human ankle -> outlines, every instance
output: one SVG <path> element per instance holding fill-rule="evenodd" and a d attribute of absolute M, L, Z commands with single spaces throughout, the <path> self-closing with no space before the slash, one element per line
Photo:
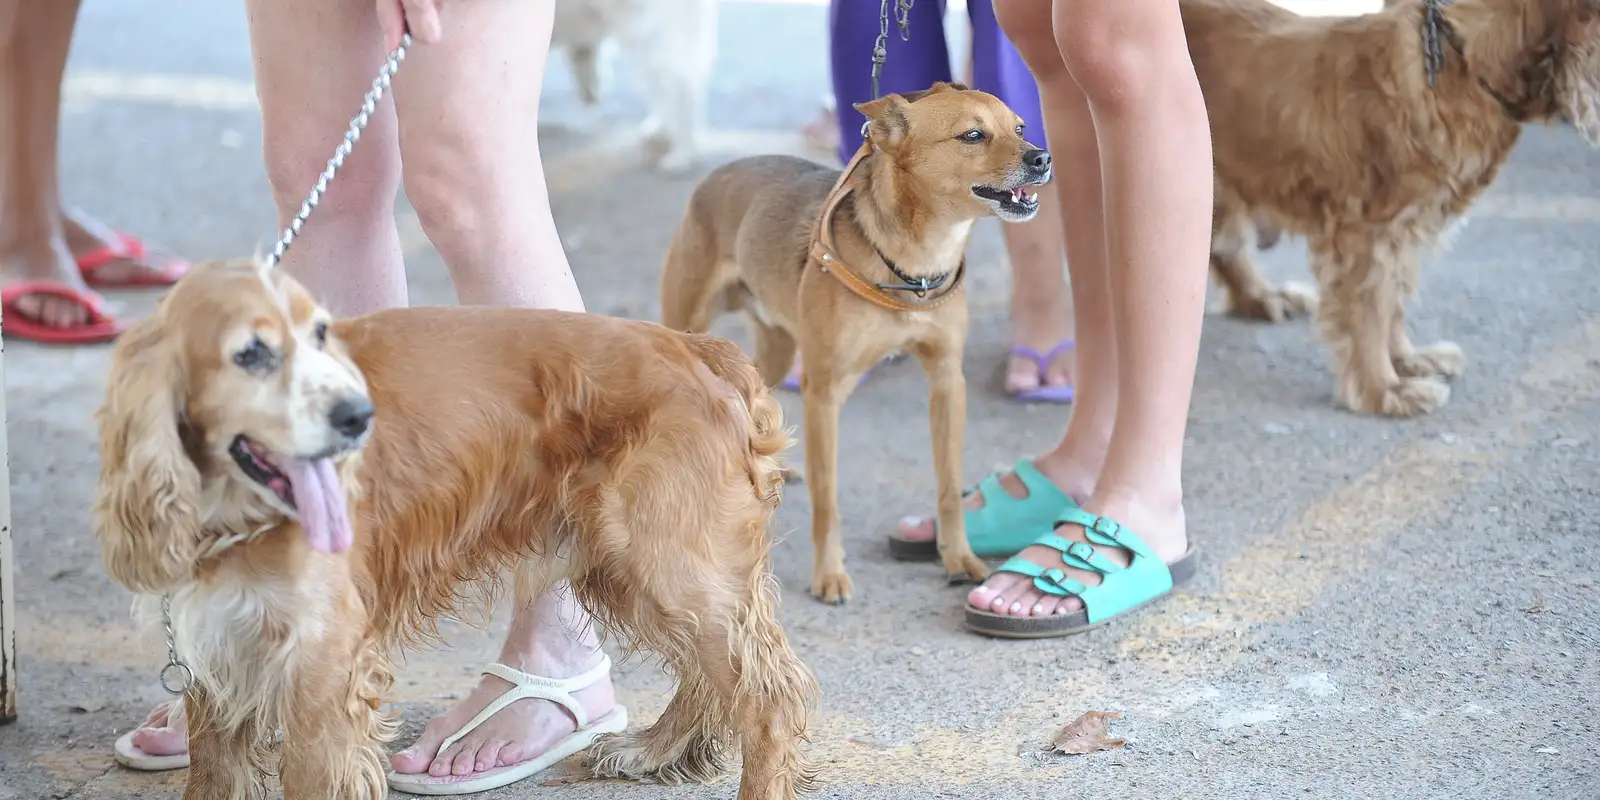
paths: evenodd
<path fill-rule="evenodd" d="M 535 643 L 524 649 L 502 651 L 501 663 L 514 669 L 548 678 L 566 678 L 576 676 L 592 668 L 600 662 L 602 653 L 592 632 L 554 645 Z"/>

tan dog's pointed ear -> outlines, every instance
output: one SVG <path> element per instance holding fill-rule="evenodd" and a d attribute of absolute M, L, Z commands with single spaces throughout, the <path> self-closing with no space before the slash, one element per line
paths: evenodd
<path fill-rule="evenodd" d="M 185 451 L 179 428 L 186 392 L 183 368 L 173 344 L 166 336 L 157 317 L 132 327 L 121 336 L 114 350 L 105 401 L 97 413 L 101 466 L 93 510 L 94 527 L 109 576 L 134 592 L 154 594 L 168 590 L 192 574 L 201 545 L 200 472 Z"/>
<path fill-rule="evenodd" d="M 903 140 L 910 126 L 904 111 L 909 102 L 904 96 L 897 94 L 889 94 L 877 99 L 853 105 L 855 109 L 867 117 L 865 136 L 881 149 L 892 150 Z"/>

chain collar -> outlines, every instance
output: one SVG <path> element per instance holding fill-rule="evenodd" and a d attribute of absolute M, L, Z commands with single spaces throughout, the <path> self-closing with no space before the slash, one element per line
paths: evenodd
<path fill-rule="evenodd" d="M 900 270 L 897 265 L 880 250 L 876 250 L 878 257 L 901 282 L 897 284 L 893 283 L 881 283 L 877 284 L 878 289 L 905 291 L 913 292 L 919 299 L 925 297 L 931 291 L 943 286 L 956 271 L 952 271 L 932 276 L 913 276 Z"/>

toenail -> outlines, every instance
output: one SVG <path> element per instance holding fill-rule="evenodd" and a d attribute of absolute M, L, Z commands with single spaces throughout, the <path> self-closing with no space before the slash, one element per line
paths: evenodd
<path fill-rule="evenodd" d="M 1039 615 L 1043 610 L 1042 604 L 1036 604 L 1032 610 L 1033 615 Z"/>
<path fill-rule="evenodd" d="M 1022 606 L 1019 601 L 1018 603 L 1013 603 L 1011 607 L 1010 606 L 1010 611 L 1015 614 L 1021 611 Z"/>
<path fill-rule="evenodd" d="M 922 521 L 920 517 L 912 516 L 906 516 L 901 518 L 900 525 L 906 527 L 917 527 Z"/>
<path fill-rule="evenodd" d="M 986 594 L 991 592 L 992 590 L 988 585 L 983 585 L 974 590 L 980 594 Z"/>

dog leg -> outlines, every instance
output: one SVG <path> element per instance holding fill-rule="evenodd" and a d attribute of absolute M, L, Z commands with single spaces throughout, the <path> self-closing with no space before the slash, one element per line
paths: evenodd
<path fill-rule="evenodd" d="M 243 726 L 231 727 L 224 724 L 222 711 L 203 686 L 198 685 L 185 695 L 184 702 L 190 734 L 188 739 L 190 764 L 182 796 L 184 800 L 253 800 L 266 797 L 265 775 L 260 763 L 263 753 L 258 751 L 267 744 L 266 732 L 249 720 Z"/>
<path fill-rule="evenodd" d="M 583 105 L 591 109 L 598 106 L 604 83 L 600 63 L 600 48 L 598 43 L 582 42 L 571 44 L 564 48 L 576 85 L 579 98 Z"/>
<path fill-rule="evenodd" d="M 1390 329 L 1390 347 L 1396 372 L 1402 377 L 1447 378 L 1459 375 L 1464 366 L 1464 355 L 1460 347 L 1452 341 L 1442 341 L 1419 348 L 1412 343 L 1406 331 L 1404 301 L 1414 294 L 1420 263 L 1413 250 L 1402 253 L 1400 272 L 1402 277 Z"/>
<path fill-rule="evenodd" d="M 937 486 L 937 539 L 949 582 L 953 584 L 982 580 L 988 576 L 989 569 L 971 550 L 964 524 L 963 502 L 961 477 L 966 415 L 966 387 L 962 370 L 962 341 L 958 340 L 938 346 L 919 346 L 915 351 L 928 377 L 930 388 L 930 421 Z"/>
<path fill-rule="evenodd" d="M 692 169 L 698 156 L 698 143 L 707 91 L 716 55 L 717 12 L 714 0 L 693 0 L 692 8 L 663 20 L 664 24 L 676 28 L 672 32 L 631 28 L 624 33 L 628 50 L 639 67 L 639 74 L 653 101 L 652 115 L 642 126 L 644 138 L 660 149 L 657 167 L 668 175 L 680 175 Z"/>
<path fill-rule="evenodd" d="M 754 362 L 764 381 L 769 388 L 778 386 L 792 368 L 797 350 L 797 344 L 793 335 L 779 327 L 762 322 L 755 314 L 749 314 L 749 318 L 754 331 L 755 345 Z"/>
<path fill-rule="evenodd" d="M 728 481 L 719 495 L 686 505 L 679 500 L 684 492 L 665 490 L 616 493 L 593 504 L 606 516 L 590 530 L 623 530 L 627 520 L 652 520 L 654 539 L 695 543 L 656 552 L 624 548 L 606 551 L 574 584 L 583 602 L 627 636 L 634 647 L 658 652 L 678 676 L 678 690 L 658 720 L 646 730 L 604 737 L 588 753 L 597 774 L 674 783 L 711 781 L 721 774 L 735 742 L 743 749 L 743 774 L 739 796 L 742 800 L 791 800 L 812 785 L 816 771 L 799 749 L 818 690 L 814 677 L 794 653 L 778 620 L 779 591 L 771 572 L 769 523 L 775 506 L 758 485 L 770 485 L 770 475 L 760 475 L 752 482 Z M 650 476 L 636 474 L 623 480 L 640 485 L 672 487 L 682 480 L 665 476 L 675 463 Z M 613 537 L 602 533 L 584 536 L 587 541 Z"/>
<path fill-rule="evenodd" d="M 670 329 L 693 333 L 707 333 L 717 313 L 723 310 L 714 305 L 724 290 L 717 282 L 717 276 L 726 270 L 716 262 L 713 238 L 691 205 L 674 234 L 664 261 L 659 283 L 662 324 Z"/>
<path fill-rule="evenodd" d="M 1325 337 L 1332 346 L 1339 402 L 1356 412 L 1408 417 L 1436 410 L 1448 401 L 1450 389 L 1444 381 L 1431 377 L 1402 377 L 1395 368 L 1393 327 L 1401 300 L 1401 260 L 1399 250 L 1390 243 L 1378 241 L 1364 229 L 1313 242 L 1313 266 L 1321 283 L 1322 301 L 1318 316 Z"/>
<path fill-rule="evenodd" d="M 377 800 L 387 796 L 387 756 L 384 744 L 393 736 L 395 725 L 380 709 L 381 695 L 392 679 L 386 660 L 377 645 L 351 641 L 326 641 L 315 644 L 318 662 L 298 665 L 283 712 L 284 740 L 281 763 L 281 780 L 285 800 Z"/>
<path fill-rule="evenodd" d="M 845 558 L 839 526 L 836 492 L 837 452 L 840 410 L 860 376 L 858 371 L 840 375 L 830 353 L 806 347 L 806 368 L 801 377 L 804 414 L 805 467 L 812 512 L 813 576 L 810 591 L 812 596 L 826 603 L 837 605 L 849 601 L 853 587 L 844 565 Z"/>
<path fill-rule="evenodd" d="M 1278 323 L 1295 316 L 1306 315 L 1316 308 L 1316 294 L 1309 287 L 1291 282 L 1277 288 L 1265 280 L 1254 265 L 1251 253 L 1255 248 L 1258 222 L 1244 213 L 1225 213 L 1219 209 L 1212 241 L 1210 261 L 1212 275 L 1225 290 L 1224 310 L 1234 316 Z"/>

